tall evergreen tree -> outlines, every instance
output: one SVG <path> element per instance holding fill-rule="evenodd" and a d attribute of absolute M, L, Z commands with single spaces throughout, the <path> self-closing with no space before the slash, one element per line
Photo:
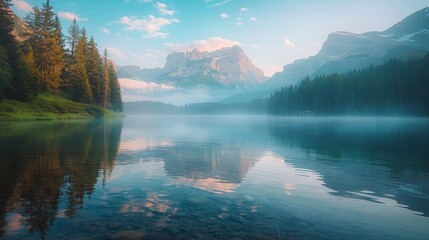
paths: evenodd
<path fill-rule="evenodd" d="M 2 62 L 0 67 L 4 72 L 4 77 L 1 81 L 3 81 L 2 86 L 0 89 L 0 95 L 4 95 L 9 98 L 23 101 L 28 100 L 33 96 L 31 86 L 30 80 L 28 77 L 28 70 L 23 62 L 23 60 L 20 55 L 20 51 L 17 40 L 15 38 L 12 33 L 13 29 L 13 14 L 10 8 L 10 0 L 0 0 L 0 46 L 2 49 Z"/>
<path fill-rule="evenodd" d="M 7 86 L 12 79 L 12 74 L 10 66 L 9 67 L 8 57 L 6 53 L 6 51 L 0 44 L 0 101 L 2 101 L 5 95 L 5 91 Z"/>
<path fill-rule="evenodd" d="M 104 108 L 107 108 L 108 106 L 110 94 L 109 74 L 108 67 L 108 58 L 107 49 L 104 50 L 103 63 L 103 88 L 104 97 L 103 102 Z"/>
<path fill-rule="evenodd" d="M 37 79 L 41 90 L 48 91 L 54 93 L 58 93 L 61 85 L 61 78 L 60 78 L 64 65 L 63 56 L 62 39 L 61 26 L 50 4 L 49 0 L 43 4 L 42 9 L 38 9 L 37 7 L 33 8 L 33 12 L 27 15 L 26 19 L 32 31 L 32 35 L 28 41 L 28 45 L 32 47 L 37 70 L 38 70 Z"/>
<path fill-rule="evenodd" d="M 74 19 L 72 25 L 67 29 L 68 34 L 66 38 L 67 49 L 66 49 L 64 57 L 65 61 L 65 65 L 62 77 L 63 80 L 62 85 L 62 92 L 69 96 L 73 96 L 73 79 L 72 79 L 74 75 L 72 67 L 75 63 L 76 56 L 75 55 L 77 45 L 80 39 L 81 30 L 80 30 L 76 19 Z"/>
<path fill-rule="evenodd" d="M 68 48 L 68 52 L 70 56 L 69 60 L 71 61 L 69 63 L 73 62 L 75 57 L 75 53 L 76 47 L 80 39 L 81 33 L 81 31 L 78 26 L 76 18 L 74 18 L 72 25 L 68 28 L 67 33 L 68 33 L 67 40 Z"/>
<path fill-rule="evenodd" d="M 88 46 L 88 52 L 86 62 L 86 68 L 93 96 L 94 103 L 99 104 L 97 105 L 102 105 L 103 101 L 103 88 L 100 55 L 93 37 L 91 37 Z"/>
<path fill-rule="evenodd" d="M 10 68 L 9 61 L 8 53 L 6 49 L 7 46 L 11 45 L 12 36 L 11 33 L 13 29 L 13 22 L 10 16 L 10 10 L 9 8 L 10 0 L 1 0 L 0 3 L 0 62 L 0 102 L 4 97 L 5 91 L 7 86 L 12 79 L 12 69 Z"/>
<path fill-rule="evenodd" d="M 111 61 L 108 65 L 109 84 L 110 94 L 109 98 L 110 100 L 110 106 L 109 108 L 117 112 L 122 112 L 123 110 L 123 105 L 120 86 L 114 67 Z"/>
<path fill-rule="evenodd" d="M 72 92 L 72 96 L 73 100 L 86 103 L 92 103 L 92 94 L 87 72 L 86 70 L 87 48 L 87 40 L 85 35 L 85 31 L 83 31 L 83 34 L 79 42 L 76 47 L 76 52 L 75 57 L 74 64 L 71 65 L 70 69 L 71 73 L 69 77 L 71 78 Z"/>

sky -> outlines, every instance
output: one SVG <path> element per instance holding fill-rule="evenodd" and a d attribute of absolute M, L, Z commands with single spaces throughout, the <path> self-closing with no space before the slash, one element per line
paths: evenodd
<path fill-rule="evenodd" d="M 296 60 L 317 54 L 330 33 L 336 31 L 345 31 L 357 33 L 372 31 L 382 31 L 393 25 L 412 13 L 429 6 L 429 0 L 257 0 L 51 0 L 51 4 L 60 18 L 64 31 L 70 26 L 73 18 L 77 19 L 80 27 L 85 27 L 88 34 L 93 36 L 100 49 L 107 48 L 110 57 L 119 65 L 135 65 L 145 68 L 162 67 L 168 54 L 175 51 L 189 51 L 195 48 L 204 51 L 210 51 L 239 44 L 255 65 L 262 69 L 267 76 L 282 70 L 283 66 L 291 63 Z M 20 16 L 24 16 L 34 6 L 41 6 L 45 0 L 13 0 L 14 5 L 13 10 Z"/>

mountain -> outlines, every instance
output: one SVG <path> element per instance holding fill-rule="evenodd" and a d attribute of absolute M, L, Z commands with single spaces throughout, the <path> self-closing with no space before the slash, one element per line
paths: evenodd
<path fill-rule="evenodd" d="M 13 14 L 14 22 L 14 28 L 12 32 L 12 33 L 19 42 L 23 42 L 24 41 L 28 38 L 31 33 L 31 31 L 28 25 L 25 21 L 24 19 L 15 14 Z"/>
<path fill-rule="evenodd" d="M 124 66 L 117 66 L 117 73 L 119 77 L 126 78 L 139 79 L 148 81 L 152 81 L 161 74 L 162 70 L 162 68 L 158 68 L 142 69 L 140 67 L 133 65 L 126 65 Z"/>
<path fill-rule="evenodd" d="M 429 8 L 425 8 L 412 14 L 393 26 L 382 32 L 369 32 L 361 34 L 357 34 L 348 32 L 335 32 L 330 34 L 317 55 L 304 59 L 298 60 L 291 64 L 285 66 L 282 72 L 276 74 L 264 84 L 264 89 L 273 89 L 297 83 L 306 76 L 312 76 L 337 72 L 341 73 L 354 69 L 361 69 L 373 65 L 378 65 L 383 63 L 392 58 L 406 59 L 416 56 L 420 56 L 429 51 Z"/>
<path fill-rule="evenodd" d="M 201 87 L 217 90 L 245 89 L 259 84 L 266 80 L 262 71 L 254 65 L 239 46 L 224 48 L 212 52 L 202 51 L 195 49 L 189 52 L 174 52 L 167 56 L 164 68 L 142 69 L 136 66 L 122 66 L 117 69 L 119 77 L 137 79 L 154 82 L 160 84 L 167 84 L 176 87 L 186 89 L 191 89 Z"/>

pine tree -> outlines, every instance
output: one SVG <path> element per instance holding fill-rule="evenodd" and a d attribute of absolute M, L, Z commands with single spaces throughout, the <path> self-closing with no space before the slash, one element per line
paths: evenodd
<path fill-rule="evenodd" d="M 9 61 L 8 53 L 5 48 L 12 43 L 10 43 L 12 37 L 10 33 L 11 33 L 13 24 L 10 17 L 9 4 L 10 0 L 1 0 L 0 3 L 0 62 L 0 102 L 4 97 L 5 91 L 7 86 L 12 80 L 12 69 L 10 68 Z"/>
<path fill-rule="evenodd" d="M 71 61 L 74 61 L 75 56 L 75 52 L 76 46 L 78 43 L 81 35 L 81 31 L 78 26 L 76 18 L 75 17 L 72 24 L 68 29 L 67 43 L 69 47 L 69 52 Z"/>
<path fill-rule="evenodd" d="M 7 86 L 12 79 L 12 75 L 8 60 L 7 53 L 6 55 L 6 51 L 0 44 L 0 101 L 3 100 L 4 96 L 4 90 L 5 92 Z"/>
<path fill-rule="evenodd" d="M 107 108 L 109 103 L 110 91 L 109 77 L 108 66 L 108 59 L 107 49 L 104 50 L 103 63 L 103 83 L 104 100 L 103 102 L 104 108 Z"/>
<path fill-rule="evenodd" d="M 27 67 L 30 75 L 33 79 L 33 82 L 36 82 L 38 77 L 39 72 L 38 72 L 34 56 L 34 53 L 32 48 L 31 45 L 28 49 L 26 54 L 24 55 L 23 60 Z"/>
<path fill-rule="evenodd" d="M 39 84 L 39 88 L 44 91 L 48 91 L 54 93 L 59 93 L 61 83 L 61 79 L 60 77 L 62 73 L 64 65 L 63 55 L 61 26 L 58 19 L 55 14 L 49 0 L 44 5 L 43 3 L 42 9 L 35 7 L 32 12 L 26 16 L 26 20 L 32 31 L 32 35 L 27 42 L 32 48 L 37 70 L 38 70 L 37 79 Z"/>
<path fill-rule="evenodd" d="M 0 46 L 2 49 L 2 62 L 0 66 L 4 75 L 0 81 L 2 81 L 2 87 L 0 87 L 0 95 L 4 95 L 8 98 L 24 101 L 29 100 L 33 95 L 28 71 L 20 55 L 20 51 L 17 40 L 15 38 L 12 34 L 13 28 L 13 14 L 10 8 L 10 0 L 0 0 Z"/>
<path fill-rule="evenodd" d="M 86 63 L 86 68 L 93 96 L 94 103 L 99 104 L 97 105 L 102 105 L 103 101 L 103 87 L 101 71 L 101 66 L 100 55 L 93 37 L 91 37 L 91 38 L 88 45 L 88 51 Z"/>
<path fill-rule="evenodd" d="M 108 66 L 109 83 L 110 93 L 110 98 L 109 96 L 110 102 L 110 106 L 109 108 L 113 110 L 118 112 L 122 112 L 123 110 L 123 104 L 121 95 L 121 91 L 119 83 L 114 67 L 112 63 L 109 63 Z"/>
<path fill-rule="evenodd" d="M 91 87 L 89 83 L 88 75 L 86 70 L 87 48 L 87 42 L 84 31 L 82 37 L 76 47 L 76 51 L 74 63 L 70 68 L 70 79 L 72 86 L 72 96 L 73 100 L 81 102 L 88 103 L 92 102 L 92 98 Z"/>
<path fill-rule="evenodd" d="M 64 70 L 62 76 L 63 81 L 62 84 L 61 89 L 64 94 L 71 96 L 73 96 L 73 92 L 74 84 L 73 86 L 74 79 L 73 66 L 75 63 L 76 56 L 75 55 L 77 45 L 80 39 L 81 30 L 80 30 L 78 25 L 76 19 L 74 19 L 73 23 L 68 29 L 68 36 L 66 37 L 67 43 L 67 49 L 64 56 L 65 62 Z"/>
<path fill-rule="evenodd" d="M 62 27 L 59 19 L 57 15 L 55 15 L 54 22 L 54 30 L 56 35 L 59 40 L 59 44 L 62 50 L 63 49 L 64 51 L 65 47 L 64 35 L 62 31 Z"/>

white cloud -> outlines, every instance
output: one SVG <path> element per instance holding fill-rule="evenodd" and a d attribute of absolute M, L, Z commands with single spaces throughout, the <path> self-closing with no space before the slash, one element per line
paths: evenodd
<path fill-rule="evenodd" d="M 241 43 L 240 42 L 222 38 L 220 37 L 213 37 L 206 40 L 196 40 L 191 42 L 179 43 L 168 43 L 164 45 L 170 50 L 175 51 L 190 51 L 194 49 L 197 49 L 201 51 L 209 51 L 209 52 L 217 50 L 226 47 L 231 47 L 235 45 L 241 45 Z"/>
<path fill-rule="evenodd" d="M 155 6 L 162 15 L 174 15 L 175 11 L 176 10 L 169 10 L 167 5 L 163 3 L 157 2 L 156 2 Z"/>
<path fill-rule="evenodd" d="M 236 22 L 235 25 L 238 26 L 242 26 L 244 24 L 241 22 Z"/>
<path fill-rule="evenodd" d="M 11 2 L 16 9 L 23 12 L 27 12 L 32 11 L 32 6 L 28 3 L 26 1 L 20 0 L 12 0 L 12 2 Z"/>
<path fill-rule="evenodd" d="M 220 16 L 222 18 L 229 18 L 229 15 L 225 13 L 221 13 Z"/>
<path fill-rule="evenodd" d="M 76 14 L 72 12 L 58 12 L 58 16 L 63 19 L 74 21 L 72 20 L 76 19 L 78 21 L 86 21 L 89 19 L 85 18 L 81 18 Z"/>
<path fill-rule="evenodd" d="M 111 33 L 109 29 L 107 28 L 102 27 L 101 30 L 104 34 L 109 35 L 111 34 L 109 33 Z"/>
<path fill-rule="evenodd" d="M 115 34 L 118 38 L 122 38 L 128 40 L 133 41 L 134 39 L 130 37 L 126 36 L 124 36 L 118 32 L 115 32 Z"/>
<path fill-rule="evenodd" d="M 125 55 L 124 52 L 118 49 L 111 47 L 106 47 L 108 55 L 113 56 L 114 56 L 121 59 L 125 59 Z"/>
<path fill-rule="evenodd" d="M 220 2 L 214 3 L 212 4 L 207 6 L 207 8 L 217 7 L 228 3 L 232 0 L 225 0 Z"/>
<path fill-rule="evenodd" d="M 160 32 L 160 30 L 163 26 L 168 25 L 169 25 L 176 22 L 181 22 L 177 19 L 172 19 L 158 18 L 151 15 L 150 15 L 146 18 L 144 17 L 140 19 L 125 16 L 120 18 L 119 22 L 122 24 L 126 25 L 125 31 L 126 30 L 131 31 L 136 30 L 140 31 L 144 31 L 148 32 L 146 37 L 151 38 L 164 38 L 168 35 L 166 33 Z"/>
<path fill-rule="evenodd" d="M 121 88 L 128 90 L 133 90 L 139 92 L 150 92 L 160 90 L 167 91 L 172 90 L 175 88 L 173 86 L 165 84 L 159 84 L 152 82 L 147 82 L 126 78 L 118 78 Z"/>
<path fill-rule="evenodd" d="M 259 20 L 255 17 L 252 17 L 248 20 L 251 22 L 256 22 Z"/>
<path fill-rule="evenodd" d="M 241 13 L 242 12 L 246 12 L 250 10 L 247 8 L 240 8 Z"/>
<path fill-rule="evenodd" d="M 289 49 L 294 49 L 296 48 L 295 44 L 288 39 L 286 38 L 284 38 L 284 46 Z"/>
<path fill-rule="evenodd" d="M 260 44 L 256 43 L 254 43 L 250 45 L 253 47 L 256 48 L 262 48 Z"/>

